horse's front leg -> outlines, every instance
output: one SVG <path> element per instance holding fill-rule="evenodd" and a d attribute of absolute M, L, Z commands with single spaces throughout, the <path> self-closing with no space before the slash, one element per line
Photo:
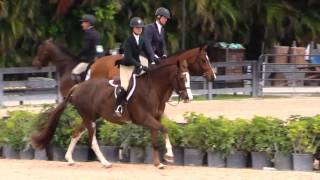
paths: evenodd
<path fill-rule="evenodd" d="M 170 163 L 174 163 L 174 155 L 172 150 L 172 146 L 169 138 L 168 132 L 166 132 L 164 133 L 165 143 L 166 149 L 167 151 L 164 157 L 165 161 L 166 161 Z"/>
<path fill-rule="evenodd" d="M 158 137 L 159 133 L 158 130 L 151 130 L 151 134 L 152 146 L 153 150 L 152 148 L 153 154 L 153 162 L 154 166 L 155 166 L 160 169 L 162 169 L 166 166 L 160 162 L 159 153 Z"/>

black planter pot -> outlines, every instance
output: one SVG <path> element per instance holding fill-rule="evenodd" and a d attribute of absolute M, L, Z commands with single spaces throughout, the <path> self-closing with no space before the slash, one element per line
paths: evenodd
<path fill-rule="evenodd" d="M 7 159 L 20 159 L 19 154 L 19 150 L 17 150 L 13 148 L 10 146 L 4 146 L 3 149 L 3 157 Z"/>
<path fill-rule="evenodd" d="M 225 158 L 223 157 L 223 153 L 219 152 L 211 151 L 207 151 L 207 158 L 208 166 L 211 167 L 225 167 L 226 165 Z"/>
<path fill-rule="evenodd" d="M 34 152 L 34 159 L 39 160 L 47 160 L 50 158 L 48 158 L 46 149 L 41 150 L 37 150 L 37 148 Z"/>
<path fill-rule="evenodd" d="M 144 161 L 144 157 L 145 151 L 144 153 L 144 148 L 138 147 L 131 147 L 130 150 L 130 163 L 143 163 Z"/>
<path fill-rule="evenodd" d="M 230 168 L 246 168 L 248 163 L 248 153 L 243 151 L 236 151 L 234 152 L 230 153 L 232 154 L 227 155 L 226 160 L 226 166 Z"/>
<path fill-rule="evenodd" d="M 153 148 L 149 146 L 148 145 L 145 149 L 145 152 L 144 163 L 149 164 L 153 164 Z"/>
<path fill-rule="evenodd" d="M 287 153 L 276 152 L 274 158 L 274 165 L 277 170 L 292 170 L 293 163 L 292 156 L 291 154 Z"/>
<path fill-rule="evenodd" d="M 251 152 L 252 168 L 255 169 L 263 169 L 265 167 L 271 167 L 271 163 L 270 156 L 265 152 Z"/>
<path fill-rule="evenodd" d="M 56 145 L 55 145 L 51 147 L 52 159 L 54 161 L 65 161 L 65 159 L 66 149 Z"/>
<path fill-rule="evenodd" d="M 0 157 L 3 157 L 3 148 L 4 147 L 0 146 Z"/>
<path fill-rule="evenodd" d="M 30 148 L 26 149 L 20 150 L 19 155 L 20 155 L 20 159 L 27 159 L 29 160 L 34 159 L 34 150 L 33 148 Z"/>
<path fill-rule="evenodd" d="M 75 161 L 84 162 L 88 161 L 89 149 L 90 148 L 86 145 L 79 145 L 75 146 L 75 148 L 73 154 L 73 158 Z"/>
<path fill-rule="evenodd" d="M 101 151 L 107 160 L 113 162 L 118 162 L 119 160 L 119 147 L 117 146 L 100 146 Z"/>
<path fill-rule="evenodd" d="M 186 149 L 185 147 L 184 152 L 184 165 L 195 166 L 202 166 L 204 161 L 203 162 L 205 153 L 203 151 L 196 149 Z"/>
<path fill-rule="evenodd" d="M 292 156 L 293 154 L 293 170 L 296 171 L 312 171 L 313 169 L 313 155 L 311 154 L 297 154 L 293 153 Z"/>
<path fill-rule="evenodd" d="M 174 164 L 177 165 L 184 165 L 184 149 L 181 147 L 175 147 L 173 148 L 174 160 Z"/>
<path fill-rule="evenodd" d="M 125 149 L 119 148 L 119 161 L 123 163 L 129 163 L 130 161 L 130 149 Z"/>

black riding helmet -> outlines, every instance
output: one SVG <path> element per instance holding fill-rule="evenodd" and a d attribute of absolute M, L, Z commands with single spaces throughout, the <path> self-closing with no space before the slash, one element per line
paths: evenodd
<path fill-rule="evenodd" d="M 130 27 L 133 27 L 131 28 L 136 27 L 143 28 L 145 26 L 144 23 L 144 22 L 141 18 L 137 17 L 133 17 L 130 21 Z"/>
<path fill-rule="evenodd" d="M 84 15 L 80 21 L 83 22 L 85 21 L 91 23 L 89 24 L 94 25 L 96 21 L 96 19 L 93 15 L 89 14 L 85 14 L 87 15 Z"/>
<path fill-rule="evenodd" d="M 155 13 L 155 16 L 163 16 L 169 19 L 170 19 L 170 11 L 167 9 L 163 7 L 161 7 L 157 9 Z"/>

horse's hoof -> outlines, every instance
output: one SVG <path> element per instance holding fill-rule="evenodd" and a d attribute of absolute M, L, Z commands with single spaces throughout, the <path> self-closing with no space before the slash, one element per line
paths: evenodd
<path fill-rule="evenodd" d="M 112 166 L 112 164 L 110 163 L 106 163 L 108 164 L 103 164 L 103 167 L 106 168 L 111 168 Z"/>
<path fill-rule="evenodd" d="M 155 167 L 159 168 L 157 169 L 163 169 L 167 166 L 161 163 Z"/>
<path fill-rule="evenodd" d="M 165 155 L 164 158 L 165 161 L 169 163 L 174 163 L 174 157 L 172 156 Z"/>
<path fill-rule="evenodd" d="M 75 162 L 67 162 L 68 166 L 74 166 L 75 164 Z"/>

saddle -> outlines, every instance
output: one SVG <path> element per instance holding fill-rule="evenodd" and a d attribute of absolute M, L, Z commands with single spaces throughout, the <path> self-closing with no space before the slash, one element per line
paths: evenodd
<path fill-rule="evenodd" d="M 121 86 L 121 84 L 120 77 L 118 76 L 114 77 L 113 78 L 113 79 L 108 81 L 108 84 L 113 87 L 114 87 L 114 97 L 117 98 L 118 93 Z M 136 88 L 136 77 L 138 77 L 134 74 L 133 73 L 131 80 L 130 79 L 130 84 L 128 89 L 127 98 L 126 96 L 126 101 L 130 101 L 129 100 L 132 96 Z"/>

